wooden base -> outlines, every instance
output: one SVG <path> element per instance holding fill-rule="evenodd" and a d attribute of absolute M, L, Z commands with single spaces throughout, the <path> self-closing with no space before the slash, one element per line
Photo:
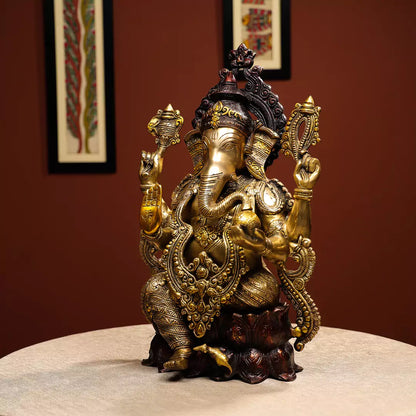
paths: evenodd
<path fill-rule="evenodd" d="M 273 310 L 253 311 L 238 313 L 224 310 L 219 318 L 214 322 L 211 330 L 202 339 L 193 338 L 194 346 L 205 344 L 217 348 L 225 354 L 232 369 L 231 374 L 226 367 L 218 366 L 212 357 L 199 351 L 193 351 L 189 361 L 188 369 L 183 372 L 185 377 L 207 376 L 218 381 L 224 381 L 237 377 L 246 382 L 252 384 L 259 383 L 269 377 L 285 381 L 293 381 L 296 377 L 296 373 L 303 369 L 294 363 L 294 351 L 292 345 L 288 342 L 291 337 L 291 327 L 288 317 L 288 305 L 278 305 Z M 173 352 L 157 331 L 151 343 L 148 359 L 142 361 L 143 365 L 154 366 L 158 368 L 159 372 L 164 372 L 163 363 L 167 361 Z"/>

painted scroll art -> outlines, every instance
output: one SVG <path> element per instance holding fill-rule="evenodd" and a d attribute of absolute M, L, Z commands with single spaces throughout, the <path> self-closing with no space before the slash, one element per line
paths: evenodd
<path fill-rule="evenodd" d="M 106 18 L 105 14 L 111 12 L 111 2 L 100 0 L 55 0 L 47 2 L 51 8 L 45 10 L 46 24 L 50 23 L 48 16 L 53 19 L 53 30 L 54 44 L 53 51 L 47 50 L 47 55 L 54 53 L 54 69 L 56 89 L 49 94 L 50 119 L 56 116 L 56 134 L 54 126 L 50 124 L 49 168 L 51 172 L 114 172 L 114 136 L 112 100 L 113 93 L 112 80 L 112 49 L 111 44 L 107 47 L 107 40 L 111 38 L 104 32 L 111 31 L 111 18 Z M 50 91 L 52 80 L 48 78 L 48 86 Z M 56 106 L 50 105 L 55 97 Z"/>
<path fill-rule="evenodd" d="M 97 139 L 97 105 L 96 62 L 95 19 L 94 0 L 65 0 L 64 7 L 65 65 L 66 109 L 67 134 L 67 145 L 70 153 L 84 154 L 99 153 L 100 144 Z"/>

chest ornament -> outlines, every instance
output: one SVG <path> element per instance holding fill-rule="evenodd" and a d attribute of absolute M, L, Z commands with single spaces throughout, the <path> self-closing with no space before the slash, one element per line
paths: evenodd
<path fill-rule="evenodd" d="M 220 315 L 221 305 L 226 304 L 234 293 L 243 275 L 248 271 L 243 250 L 232 242 L 229 236 L 227 226 L 220 235 L 218 230 L 202 226 L 198 231 L 199 241 L 207 245 L 221 239 L 225 252 L 224 264 L 220 265 L 213 260 L 206 251 L 202 251 L 188 264 L 184 258 L 184 250 L 193 233 L 192 227 L 181 220 L 181 212 L 184 204 L 180 204 L 176 213 L 176 217 L 181 226 L 175 237 L 168 245 L 162 255 L 161 262 L 166 272 L 166 279 L 174 297 L 180 305 L 181 313 L 186 316 L 189 328 L 197 338 L 203 337 L 210 328 L 214 319 Z"/>

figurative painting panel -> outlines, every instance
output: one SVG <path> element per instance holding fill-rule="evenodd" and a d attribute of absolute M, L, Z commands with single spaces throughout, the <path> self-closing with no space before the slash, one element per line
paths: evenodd
<path fill-rule="evenodd" d="M 290 0 L 224 0 L 224 42 L 225 64 L 229 61 L 227 54 L 230 49 L 235 49 L 242 43 L 256 54 L 256 63 L 264 69 L 263 79 L 290 79 Z"/>
<path fill-rule="evenodd" d="M 272 33 L 273 26 L 272 17 L 276 14 L 272 14 L 273 0 L 241 0 L 242 23 L 241 28 L 243 43 L 257 54 L 257 60 L 272 60 L 274 54 L 280 59 L 280 54 L 278 50 L 273 50 L 273 31 Z"/>

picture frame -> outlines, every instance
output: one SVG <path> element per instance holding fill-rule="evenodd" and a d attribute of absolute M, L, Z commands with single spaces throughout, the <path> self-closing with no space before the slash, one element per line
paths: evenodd
<path fill-rule="evenodd" d="M 229 62 L 228 53 L 244 42 L 248 48 L 256 52 L 255 64 L 264 68 L 261 77 L 266 80 L 277 79 L 290 79 L 291 73 L 290 50 L 290 0 L 223 0 L 224 34 L 224 62 L 226 67 Z"/>
<path fill-rule="evenodd" d="M 46 76 L 48 148 L 48 173 L 114 173 L 116 168 L 115 149 L 113 46 L 113 27 L 112 0 L 44 0 L 45 72 Z"/>

